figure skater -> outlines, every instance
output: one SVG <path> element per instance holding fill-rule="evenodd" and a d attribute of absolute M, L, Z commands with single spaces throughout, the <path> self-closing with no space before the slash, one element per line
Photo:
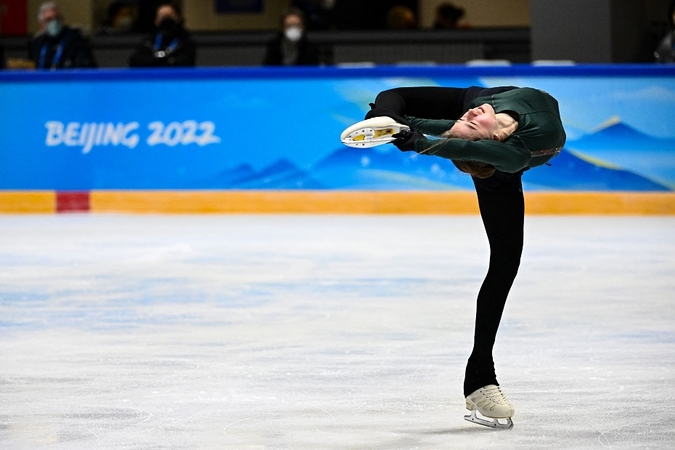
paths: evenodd
<path fill-rule="evenodd" d="M 471 414 L 464 417 L 471 422 L 496 428 L 511 428 L 515 408 L 503 393 L 496 377 L 492 351 L 507 297 L 518 270 L 523 247 L 524 203 L 521 178 L 524 171 L 546 163 L 561 151 L 566 139 L 556 100 L 548 93 L 535 89 L 506 86 L 494 88 L 471 87 L 467 88 L 417 87 L 392 89 L 379 93 L 364 120 L 346 129 L 341 137 L 344 144 L 354 147 L 369 147 L 391 142 L 401 150 L 451 159 L 458 169 L 471 175 L 477 193 L 479 208 L 490 246 L 489 269 L 478 294 L 473 348 L 466 367 L 464 386 L 465 405 Z M 425 134 L 438 138 L 426 138 Z"/>

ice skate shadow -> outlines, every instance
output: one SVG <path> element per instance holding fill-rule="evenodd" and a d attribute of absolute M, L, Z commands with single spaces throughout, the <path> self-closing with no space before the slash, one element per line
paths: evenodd
<path fill-rule="evenodd" d="M 416 430 L 408 430 L 407 432 L 411 434 L 426 435 L 426 436 L 443 435 L 456 435 L 471 435 L 479 433 L 484 433 L 488 431 L 492 431 L 492 429 L 486 427 L 466 426 L 457 426 L 459 427 L 447 428 L 432 429 Z"/>

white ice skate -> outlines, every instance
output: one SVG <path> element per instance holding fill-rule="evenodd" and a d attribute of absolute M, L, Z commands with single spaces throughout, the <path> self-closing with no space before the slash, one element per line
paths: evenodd
<path fill-rule="evenodd" d="M 365 148 L 377 146 L 388 143 L 396 139 L 391 136 L 405 130 L 409 130 L 408 126 L 399 123 L 389 117 L 381 116 L 364 120 L 353 125 L 344 130 L 341 135 L 341 140 L 344 145 L 356 148 Z"/>
<path fill-rule="evenodd" d="M 466 398 L 466 408 L 472 413 L 464 416 L 465 420 L 489 427 L 501 429 L 511 429 L 513 426 L 512 418 L 515 413 L 515 408 L 506 397 L 499 386 L 493 385 L 487 385 L 475 391 Z M 500 422 L 499 419 L 506 419 L 506 422 Z M 482 415 L 478 417 L 477 412 Z"/>

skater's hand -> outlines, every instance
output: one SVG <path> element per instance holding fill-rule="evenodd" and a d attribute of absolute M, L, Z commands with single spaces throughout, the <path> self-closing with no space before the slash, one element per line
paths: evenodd
<path fill-rule="evenodd" d="M 417 131 L 411 130 L 402 130 L 402 131 L 391 136 L 396 139 L 392 142 L 400 151 L 415 151 L 414 144 L 418 139 L 424 138 L 423 134 Z"/>

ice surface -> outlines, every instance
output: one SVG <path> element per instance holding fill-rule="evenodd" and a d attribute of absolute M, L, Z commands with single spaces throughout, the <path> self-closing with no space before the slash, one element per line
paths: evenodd
<path fill-rule="evenodd" d="M 507 306 L 495 349 L 496 368 L 501 385 L 516 407 L 513 431 L 496 431 L 463 421 L 462 377 L 471 344 L 475 296 L 486 269 L 488 252 L 480 218 L 469 216 L 192 215 L 76 215 L 0 216 L 0 449 L 72 449 L 667 449 L 675 446 L 675 217 L 527 217 L 524 260 Z"/>

